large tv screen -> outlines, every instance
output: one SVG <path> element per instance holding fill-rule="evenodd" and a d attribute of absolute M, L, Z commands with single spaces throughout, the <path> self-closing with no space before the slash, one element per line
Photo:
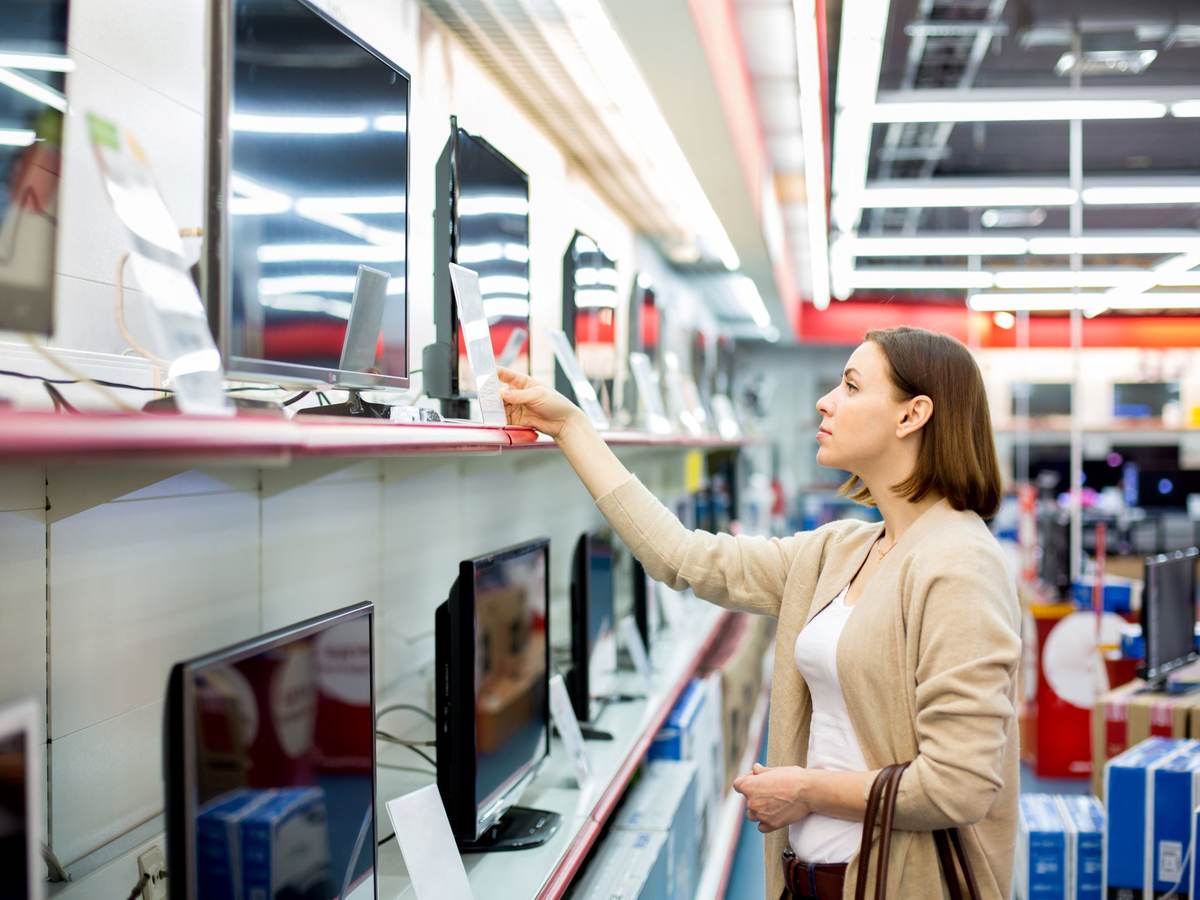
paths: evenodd
<path fill-rule="evenodd" d="M 372 606 L 361 604 L 174 666 L 169 683 L 166 730 L 168 852 L 173 896 L 193 900 L 232 897 L 302 897 L 317 900 L 374 896 L 375 849 L 375 753 Z"/>
<path fill-rule="evenodd" d="M 1180 403 L 1180 383 L 1154 382 L 1140 382 L 1138 383 L 1117 383 L 1113 385 L 1113 416 L 1117 418 L 1146 419 L 1162 418 L 1164 406 L 1170 403 Z"/>
<path fill-rule="evenodd" d="M 71 66 L 67 51 L 68 0 L 5 0 L 0 5 L 0 55 L 4 57 L 0 87 L 0 329 L 52 334 L 57 229 L 63 148 L 64 114 L 67 108 L 64 83 Z"/>
<path fill-rule="evenodd" d="M 212 80 L 210 88 L 209 207 L 206 286 L 211 318 L 230 372 L 283 382 L 357 388 L 408 387 L 407 292 L 407 203 L 409 172 L 409 77 L 403 70 L 304 0 L 214 0 Z M 385 301 L 367 310 L 354 302 L 359 266 L 387 274 Z M 343 349 L 352 315 L 370 317 L 366 345 L 348 356 L 362 361 L 342 367 Z M 371 353 L 369 333 L 378 333 Z"/>

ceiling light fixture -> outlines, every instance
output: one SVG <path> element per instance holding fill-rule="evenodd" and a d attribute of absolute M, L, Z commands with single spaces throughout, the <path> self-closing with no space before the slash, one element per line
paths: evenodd
<path fill-rule="evenodd" d="M 62 93 L 39 81 L 8 68 L 0 68 L 0 83 L 36 101 L 49 106 L 61 112 L 67 112 L 67 100 Z"/>
<path fill-rule="evenodd" d="M 998 327 L 1005 330 L 1010 330 L 1016 325 L 1016 318 L 1011 312 L 1005 311 L 998 311 L 993 314 L 993 323 Z"/>
<path fill-rule="evenodd" d="M 1105 309 L 1140 310 L 1161 309 L 1200 309 L 1200 293 L 1153 293 L 1113 295 L 1083 292 L 1079 293 L 981 293 L 972 295 L 968 301 L 969 309 L 980 312 L 1017 311 L 1068 311 L 1078 308 L 1091 312 L 1101 312 Z"/>
<path fill-rule="evenodd" d="M 1081 194 L 1085 205 L 1122 205 L 1143 206 L 1193 204 L 1200 203 L 1200 184 L 1192 183 L 1173 185 L 1158 185 L 1152 184 L 1142 185 L 1085 187 Z"/>
<path fill-rule="evenodd" d="M 822 57 L 817 38 L 819 26 L 817 19 L 818 8 L 824 15 L 824 7 L 811 0 L 792 0 L 795 25 L 795 40 L 798 57 L 798 72 L 805 186 L 807 201 L 807 225 L 812 304 L 819 310 L 827 309 L 830 301 L 829 236 L 827 205 L 830 187 L 827 183 L 825 113 L 820 62 Z"/>
<path fill-rule="evenodd" d="M 1029 238 L 1029 252 L 1035 255 L 1105 254 L 1112 255 L 1181 253 L 1200 250 L 1200 234 L 1183 232 L 1149 233 L 1100 233 L 1074 238 L 1064 235 Z"/>
<path fill-rule="evenodd" d="M 1031 289 L 1044 288 L 1104 288 L 1136 286 L 1145 276 L 1145 271 L 1137 269 L 1086 269 L 1079 271 L 1041 269 L 1032 268 L 998 271 L 994 273 L 995 286 L 1001 288 Z"/>
<path fill-rule="evenodd" d="M 853 289 L 880 290 L 903 289 L 939 289 L 956 290 L 994 287 L 992 272 L 956 269 L 859 269 L 851 273 L 850 281 Z"/>
<path fill-rule="evenodd" d="M 1016 206 L 1070 206 L 1075 202 L 1077 194 L 1071 187 L 1052 185 L 1041 186 L 963 185 L 946 184 L 946 178 L 912 187 L 883 183 L 868 186 L 861 195 L 861 207 L 866 208 L 997 207 Z"/>
<path fill-rule="evenodd" d="M 851 236 L 846 239 L 849 252 L 856 257 L 870 256 L 905 257 L 1024 255 L 1028 250 L 1029 240 L 1019 237 L 967 236 L 929 234 L 913 237 L 861 237 Z"/>
<path fill-rule="evenodd" d="M 1200 117 L 1200 100 L 1189 100 L 1173 103 L 1171 106 L 1171 114 L 1178 118 Z"/>
<path fill-rule="evenodd" d="M 22 129 L 0 129 L 0 146 L 25 147 L 32 145 L 36 139 L 36 132 L 32 130 Z"/>
<path fill-rule="evenodd" d="M 68 56 L 55 54 L 42 54 L 11 52 L 0 52 L 0 67 L 29 70 L 60 72 L 64 73 L 73 71 L 75 67 L 74 63 Z"/>
<path fill-rule="evenodd" d="M 1167 104 L 1155 100 L 1080 99 L 1009 100 L 947 99 L 943 100 L 889 100 L 875 103 L 870 117 L 877 124 L 1057 121 L 1082 120 L 1126 120 L 1163 118 L 1167 113 Z"/>

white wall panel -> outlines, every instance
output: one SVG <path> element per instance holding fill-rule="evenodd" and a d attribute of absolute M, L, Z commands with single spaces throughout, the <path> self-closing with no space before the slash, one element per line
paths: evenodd
<path fill-rule="evenodd" d="M 158 814 L 163 807 L 162 762 L 162 728 L 163 702 L 159 700 L 52 742 L 49 749 L 51 789 L 51 845 L 65 866 Z"/>
<path fill-rule="evenodd" d="M 40 508 L 0 512 L 0 705 L 21 698 L 32 698 L 42 704 L 46 696 L 46 585 L 45 512 Z M 12 502 L 5 496 L 2 502 Z M 40 474 L 36 483 L 41 486 Z"/>
<path fill-rule="evenodd" d="M 51 738 L 57 738 L 161 699 L 170 664 L 254 634 L 259 629 L 258 564 L 259 504 L 255 493 L 233 492 L 222 494 L 108 503 L 53 524 L 50 529 L 51 681 Z"/>
<path fill-rule="evenodd" d="M 262 526 L 262 584 L 263 630 L 270 630 L 361 601 L 379 602 L 381 570 L 381 466 L 377 461 L 339 469 L 310 480 L 313 467 L 300 463 L 284 470 L 270 470 L 263 472 Z"/>

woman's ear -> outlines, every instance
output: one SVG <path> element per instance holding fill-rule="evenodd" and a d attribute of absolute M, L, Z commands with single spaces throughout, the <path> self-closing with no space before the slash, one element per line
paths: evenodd
<path fill-rule="evenodd" d="M 933 406 L 932 399 L 926 395 L 919 395 L 907 401 L 904 408 L 903 415 L 897 427 L 897 437 L 903 438 L 918 431 L 926 425 L 933 415 Z"/>

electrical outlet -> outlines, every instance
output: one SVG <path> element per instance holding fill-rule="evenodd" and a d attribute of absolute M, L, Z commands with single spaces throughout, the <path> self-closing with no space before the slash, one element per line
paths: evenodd
<path fill-rule="evenodd" d="M 166 862 L 162 848 L 156 844 L 138 857 L 139 879 L 146 878 L 141 895 L 142 900 L 167 900 L 168 895 Z"/>

